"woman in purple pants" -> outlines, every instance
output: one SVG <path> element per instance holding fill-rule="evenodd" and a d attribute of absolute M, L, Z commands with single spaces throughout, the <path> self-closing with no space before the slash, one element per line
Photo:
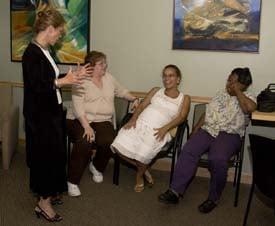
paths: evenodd
<path fill-rule="evenodd" d="M 256 109 L 255 97 L 250 93 L 246 91 L 252 82 L 252 78 L 248 68 L 235 68 L 228 77 L 225 90 L 220 91 L 216 94 L 208 105 L 205 113 L 194 128 L 191 137 L 182 148 L 181 153 L 177 162 L 172 182 L 169 189 L 158 197 L 160 202 L 172 204 L 177 204 L 179 200 L 179 195 L 184 193 L 188 185 L 195 174 L 199 160 L 202 154 L 208 151 L 209 169 L 211 176 L 208 198 L 198 207 L 200 212 L 207 213 L 211 211 L 216 207 L 226 183 L 228 167 L 228 162 L 233 155 L 238 151 L 241 145 L 241 138 L 244 134 L 246 124 L 245 121 L 247 115 Z"/>

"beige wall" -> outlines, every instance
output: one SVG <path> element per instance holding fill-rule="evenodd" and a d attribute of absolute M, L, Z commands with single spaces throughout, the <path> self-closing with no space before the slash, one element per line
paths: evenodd
<path fill-rule="evenodd" d="M 203 95 L 210 96 L 214 94 L 219 87 L 223 86 L 226 78 L 231 69 L 237 66 L 246 66 L 250 67 L 253 74 L 255 91 L 257 92 L 266 86 L 272 79 L 275 83 L 274 66 L 274 58 L 275 46 L 273 42 L 275 39 L 275 30 L 271 28 L 271 21 L 275 21 L 275 1 L 269 0 L 263 0 L 261 22 L 260 54 L 199 51 L 175 50 L 171 50 L 172 42 L 172 33 L 173 1 L 161 0 L 145 0 L 133 1 L 125 0 L 107 1 L 102 0 L 100 1 L 93 1 L 92 10 L 92 21 L 91 25 L 92 35 L 92 48 L 103 50 L 109 56 L 110 70 L 115 75 L 126 85 L 134 90 L 141 90 L 146 91 L 153 86 L 161 84 L 159 76 L 163 66 L 169 63 L 177 64 L 182 69 L 184 76 L 182 87 L 186 93 L 194 95 Z"/>
<path fill-rule="evenodd" d="M 172 40 L 172 34 L 173 0 L 141 0 L 137 1 L 121 0 L 92 0 L 91 9 L 91 48 L 101 50 L 108 54 L 109 62 L 109 69 L 120 81 L 132 90 L 146 91 L 152 87 L 162 85 L 159 77 L 162 67 L 169 63 L 177 64 L 182 69 L 184 76 L 183 84 L 180 86 L 184 91 L 193 95 L 201 95 L 210 96 L 214 94 L 219 87 L 223 86 L 226 78 L 231 69 L 237 66 L 246 66 L 250 67 L 253 74 L 254 82 L 253 88 L 257 92 L 265 87 L 271 81 L 275 82 L 274 68 L 275 38 L 275 31 L 271 22 L 275 20 L 274 8 L 275 10 L 275 1 L 271 0 L 263 0 L 262 5 L 260 47 L 259 54 L 245 53 L 214 52 L 206 51 L 171 50 Z M 0 1 L 1 44 L 0 48 L 1 70 L 0 80 L 21 80 L 21 67 L 20 63 L 14 63 L 10 62 L 10 41 L 9 1 Z"/>
<path fill-rule="evenodd" d="M 124 0 L 91 0 L 91 48 L 103 51 L 107 54 L 109 63 L 109 70 L 125 85 L 131 90 L 140 91 L 147 91 L 152 87 L 161 85 L 160 73 L 163 66 L 170 63 L 178 65 L 182 70 L 184 77 L 181 89 L 192 95 L 211 96 L 221 87 L 223 87 L 228 74 L 233 68 L 239 66 L 243 67 L 245 66 L 250 67 L 254 81 L 253 89 L 256 93 L 263 89 L 270 82 L 275 82 L 274 68 L 275 64 L 274 58 L 275 48 L 274 42 L 275 38 L 275 29 L 272 23 L 275 19 L 275 0 L 262 0 L 262 7 L 260 41 L 260 54 L 200 51 L 172 50 L 172 34 L 173 0 L 140 0 L 136 1 Z M 0 1 L 0 29 L 1 33 L 0 44 L 0 63 L 1 69 L 0 80 L 22 81 L 21 68 L 21 64 L 10 62 L 10 27 L 9 0 Z M 22 103 L 22 99 L 19 90 L 18 95 L 18 103 Z M 67 70 L 67 66 L 62 66 L 62 70 Z M 245 167 L 249 172 L 249 167 Z"/>

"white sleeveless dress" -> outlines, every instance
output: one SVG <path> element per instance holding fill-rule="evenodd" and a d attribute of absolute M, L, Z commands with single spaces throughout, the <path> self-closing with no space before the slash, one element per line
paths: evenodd
<path fill-rule="evenodd" d="M 123 155 L 131 159 L 134 159 L 145 164 L 151 163 L 151 161 L 158 153 L 165 144 L 167 142 L 171 140 L 170 133 L 167 133 L 162 141 L 158 141 L 154 135 L 155 131 L 154 128 L 160 128 L 168 123 L 176 117 L 179 112 L 179 108 L 182 102 L 184 94 L 180 93 L 177 98 L 172 98 L 165 95 L 164 90 L 166 89 L 162 88 L 156 92 L 152 98 L 150 103 L 139 116 L 136 123 L 136 128 L 127 129 L 121 128 L 117 136 L 111 145 L 112 151 L 117 151 Z"/>

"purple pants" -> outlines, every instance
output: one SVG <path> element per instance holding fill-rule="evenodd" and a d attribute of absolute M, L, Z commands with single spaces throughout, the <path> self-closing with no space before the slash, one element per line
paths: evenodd
<path fill-rule="evenodd" d="M 182 148 L 181 153 L 177 161 L 173 178 L 171 186 L 171 189 L 181 194 L 184 193 L 187 187 L 194 175 L 196 171 L 200 158 L 202 154 L 208 151 L 209 170 L 211 175 L 209 193 L 208 199 L 215 201 L 219 200 L 219 199 L 227 181 L 228 162 L 232 156 L 240 149 L 241 145 L 241 137 L 237 134 L 229 134 L 225 132 L 220 132 L 216 138 L 212 136 L 204 130 L 201 129 L 191 137 Z"/>

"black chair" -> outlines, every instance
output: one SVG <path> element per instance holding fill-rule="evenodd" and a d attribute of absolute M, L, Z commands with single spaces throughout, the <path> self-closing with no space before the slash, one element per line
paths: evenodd
<path fill-rule="evenodd" d="M 238 203 L 239 194 L 241 177 L 242 168 L 244 151 L 245 139 L 245 135 L 240 139 L 242 140 L 240 150 L 229 160 L 228 165 L 229 168 L 234 168 L 234 177 L 233 186 L 235 187 L 235 191 L 234 206 L 237 207 Z M 206 104 L 197 104 L 194 106 L 193 117 L 193 122 L 192 127 L 195 126 L 203 114 L 205 114 L 206 108 Z M 206 153 L 201 156 L 200 162 L 199 160 L 199 167 L 208 168 L 208 154 Z M 187 128 L 188 140 L 190 136 L 189 127 L 189 125 Z M 246 125 L 248 125 L 250 120 L 248 117 L 247 120 Z"/>
<path fill-rule="evenodd" d="M 176 134 L 172 139 L 171 141 L 166 143 L 165 145 L 158 154 L 152 161 L 149 165 L 153 165 L 158 159 L 167 157 L 172 159 L 171 165 L 170 178 L 170 183 L 171 183 L 174 171 L 175 164 L 178 151 L 181 147 L 185 129 L 188 125 L 187 121 L 183 121 L 177 128 Z M 135 167 L 131 165 L 130 164 L 123 160 L 116 154 L 115 153 L 114 160 L 113 180 L 113 184 L 118 185 L 119 185 L 119 181 L 120 165 L 122 163 L 126 165 L 131 168 Z M 118 128 L 120 128 L 131 118 L 132 114 L 127 110 L 126 114 L 118 125 Z M 130 108 L 130 104 L 128 104 L 128 109 Z"/>
<path fill-rule="evenodd" d="M 275 140 L 260 136 L 251 134 L 249 134 L 250 144 L 250 148 L 252 156 L 252 160 L 253 176 L 252 183 L 244 219 L 243 225 L 246 226 L 249 212 L 255 188 L 256 187 L 259 192 L 272 202 L 275 216 Z M 269 203 L 265 201 L 265 203 Z"/>

